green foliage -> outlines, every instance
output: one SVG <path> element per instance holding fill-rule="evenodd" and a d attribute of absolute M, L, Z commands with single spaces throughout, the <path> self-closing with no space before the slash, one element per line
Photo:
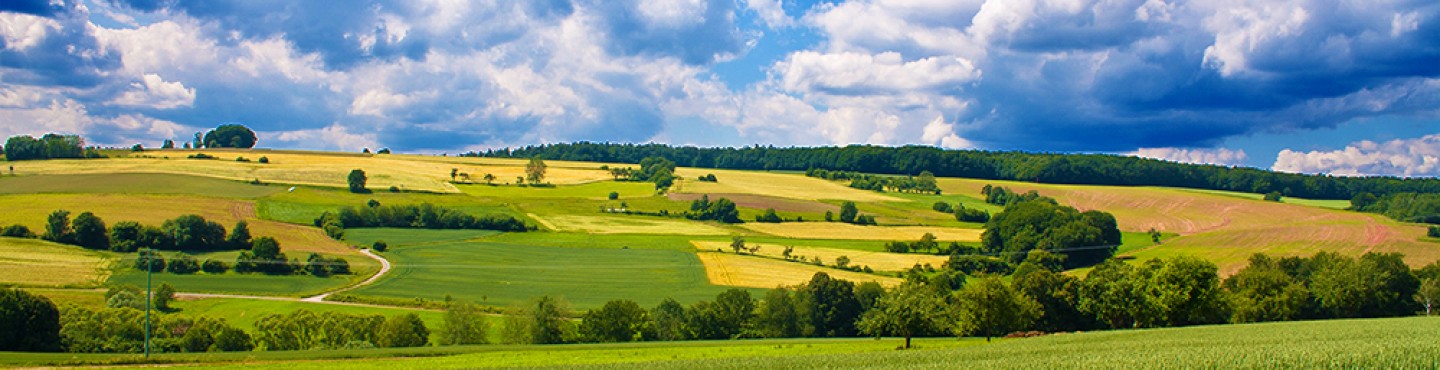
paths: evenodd
<path fill-rule="evenodd" d="M 1226 280 L 1223 286 L 1230 294 L 1233 313 L 1231 320 L 1238 323 L 1293 320 L 1301 318 L 1308 308 L 1310 294 L 1303 282 L 1288 274 L 1281 265 L 1264 254 L 1256 254 L 1251 257 L 1248 265 Z"/>
<path fill-rule="evenodd" d="M 144 250 L 140 250 L 134 263 L 134 268 L 138 270 L 144 271 L 148 269 L 151 272 L 161 272 L 165 270 L 166 266 L 166 261 L 157 251 L 146 249 Z"/>
<path fill-rule="evenodd" d="M 756 330 L 760 336 L 770 338 L 789 338 L 798 337 L 803 334 L 803 318 L 800 310 L 797 293 L 786 287 L 777 287 L 767 292 L 763 301 L 760 302 L 755 321 Z"/>
<path fill-rule="evenodd" d="M 253 239 L 250 251 L 241 251 L 234 265 L 235 271 L 241 273 L 252 273 L 257 272 L 274 275 L 287 275 L 297 270 L 300 266 L 293 266 L 281 250 L 278 241 L 270 237 L 261 237 Z"/>
<path fill-rule="evenodd" d="M 579 332 L 583 340 L 590 342 L 625 342 L 642 340 L 644 333 L 650 332 L 648 313 L 635 302 L 628 300 L 612 300 L 599 309 L 592 310 L 585 314 L 579 327 Z"/>
<path fill-rule="evenodd" d="M 210 259 L 206 259 L 201 265 L 201 270 L 208 274 L 223 274 L 229 270 L 230 266 L 222 261 Z"/>
<path fill-rule="evenodd" d="M 178 253 L 168 260 L 166 268 L 167 272 L 178 274 L 192 274 L 201 270 L 201 266 L 199 262 L 195 257 L 182 253 Z"/>
<path fill-rule="evenodd" d="M 257 141 L 257 137 L 251 129 L 239 124 L 226 124 L 219 126 L 215 129 L 209 131 L 204 134 L 203 142 L 207 148 L 253 148 Z"/>
<path fill-rule="evenodd" d="M 0 237 L 32 238 L 36 236 L 26 225 L 15 224 L 13 225 L 7 226 L 0 230 Z"/>
<path fill-rule="evenodd" d="M 1005 284 L 999 276 L 989 276 L 968 284 L 957 293 L 958 319 L 955 329 L 959 335 L 983 335 L 988 342 L 991 337 L 1003 335 L 1030 327 L 1043 313 L 1039 304 L 1033 299 L 1017 291 Z"/>
<path fill-rule="evenodd" d="M 620 195 L 618 192 L 612 191 L 607 195 L 607 199 L 610 200 L 616 200 L 618 199 Z"/>
<path fill-rule="evenodd" d="M 45 233 L 41 237 L 42 239 L 64 244 L 70 244 L 73 240 L 73 231 L 71 228 L 69 218 L 70 212 L 65 210 L 55 210 L 47 218 Z"/>
<path fill-rule="evenodd" d="M 876 336 L 889 335 L 902 336 L 905 340 L 904 348 L 911 348 L 911 337 L 918 335 L 942 332 L 952 320 L 952 306 L 947 303 L 938 289 L 918 282 L 907 282 L 897 287 L 877 301 L 874 308 L 866 312 L 856 324 L 860 332 Z"/>
<path fill-rule="evenodd" d="M 952 254 L 944 265 L 949 269 L 971 275 L 990 274 L 1006 275 L 1014 271 L 1014 266 L 1005 260 L 994 257 L 979 255 L 970 255 Z"/>
<path fill-rule="evenodd" d="M 1264 194 L 1263 200 L 1273 202 L 1280 202 L 1283 200 L 1283 196 L 1281 192 L 1277 191 L 1272 191 Z"/>
<path fill-rule="evenodd" d="M 693 304 L 687 311 L 687 325 L 694 333 L 696 339 L 732 339 L 737 337 L 749 327 L 753 321 L 756 303 L 747 290 L 733 288 L 719 294 L 714 302 L 702 301 Z"/>
<path fill-rule="evenodd" d="M 712 203 L 707 195 L 702 195 L 702 198 L 691 202 L 690 212 L 686 213 L 686 218 L 694 220 L 703 220 L 718 221 L 724 223 L 741 223 L 737 207 L 733 201 L 722 197 Z"/>
<path fill-rule="evenodd" d="M 292 350 L 348 348 L 358 343 L 377 344 L 380 327 L 388 322 L 382 315 L 358 315 L 330 312 L 322 314 L 303 309 L 286 314 L 273 314 L 264 316 L 256 321 L 254 340 L 257 348 L 264 350 Z"/>
<path fill-rule="evenodd" d="M 1422 280 L 1413 299 L 1423 307 L 1426 317 L 1432 314 L 1433 307 L 1437 300 L 1440 300 L 1440 279 L 1429 277 Z"/>
<path fill-rule="evenodd" d="M 803 311 L 808 314 L 807 321 L 811 336 L 834 337 L 841 337 L 852 336 L 856 334 L 855 322 L 863 312 L 860 311 L 860 304 L 854 293 L 854 284 L 849 281 L 834 279 L 824 272 L 817 272 L 807 284 L 800 291 L 803 298 L 802 303 Z"/>
<path fill-rule="evenodd" d="M 1419 281 L 1405 264 L 1400 254 L 1390 253 L 1371 253 L 1363 254 L 1358 261 L 1336 255 L 1331 263 L 1319 267 L 1312 275 L 1310 287 L 1322 310 L 1331 317 L 1343 318 L 1396 316 L 1413 314 L 1416 310 L 1415 302 L 1411 299 L 1418 289 Z"/>
<path fill-rule="evenodd" d="M 168 283 L 161 283 L 154 291 L 152 301 L 154 309 L 161 311 L 172 311 L 173 309 L 169 303 L 175 300 L 176 288 Z"/>
<path fill-rule="evenodd" d="M 547 167 L 543 160 L 538 157 L 532 157 L 526 165 L 525 167 L 526 179 L 530 184 L 542 184 L 547 170 Z"/>
<path fill-rule="evenodd" d="M 1013 286 L 1016 291 L 1035 300 L 1039 305 L 1043 314 L 1035 320 L 1034 329 L 1045 332 L 1066 332 L 1092 329 L 1099 326 L 1090 315 L 1083 314 L 1078 308 L 1080 279 L 1042 268 L 1025 268 L 1025 266 L 1037 266 L 1027 261 L 1013 276 Z"/>
<path fill-rule="evenodd" d="M 846 223 L 856 223 L 858 212 L 858 208 L 854 202 L 847 201 L 842 204 L 839 216 L 839 221 Z"/>
<path fill-rule="evenodd" d="M 1430 226 L 1427 230 L 1427 236 L 1433 238 L 1440 238 L 1440 226 Z"/>
<path fill-rule="evenodd" d="M 59 310 L 48 298 L 17 289 L 7 288 L 0 288 L 0 351 L 50 352 L 60 350 L 61 346 L 60 332 L 61 327 Z"/>
<path fill-rule="evenodd" d="M 333 226 L 343 238 L 343 228 L 385 227 L 394 228 L 453 229 L 477 229 L 519 232 L 533 230 L 533 227 L 510 215 L 490 214 L 477 217 L 458 210 L 433 205 L 427 202 L 417 205 L 379 205 L 363 207 L 345 207 L 340 209 L 338 213 L 325 213 L 315 220 L 314 224 L 325 229 L 329 234 Z"/>
<path fill-rule="evenodd" d="M 489 325 L 484 312 L 480 306 L 470 303 L 454 301 L 447 304 L 444 319 L 445 328 L 441 333 L 439 345 L 456 345 L 483 344 L 488 342 Z"/>
<path fill-rule="evenodd" d="M 959 204 L 954 210 L 956 221 L 976 223 L 984 223 L 989 221 L 991 217 L 989 212 L 979 209 L 965 207 L 963 204 Z"/>
<path fill-rule="evenodd" d="M 769 208 L 761 215 L 757 215 L 755 219 L 757 222 L 774 223 L 779 223 L 783 221 L 783 220 L 776 212 L 774 208 Z"/>
<path fill-rule="evenodd" d="M 367 177 L 364 171 L 360 169 L 354 169 L 347 175 L 347 182 L 350 192 L 355 193 L 367 193 L 370 191 L 366 187 Z"/>
<path fill-rule="evenodd" d="M 945 213 L 954 213 L 955 209 L 947 202 L 942 201 L 938 201 L 933 204 L 932 209 L 938 212 Z"/>
<path fill-rule="evenodd" d="M 686 308 L 675 300 L 670 298 L 666 298 L 648 313 L 652 323 L 653 337 L 658 340 L 665 341 L 672 341 L 689 339 L 695 336 L 688 326 Z"/>
<path fill-rule="evenodd" d="M 385 252 L 388 248 L 388 244 L 382 240 L 378 240 L 371 244 L 371 249 L 377 252 Z"/>
<path fill-rule="evenodd" d="M 175 248 L 184 251 L 197 251 L 224 250 L 231 246 L 226 243 L 226 231 L 223 226 L 215 222 L 206 220 L 202 216 L 190 214 L 165 221 L 160 228 L 173 239 Z"/>
<path fill-rule="evenodd" d="M 1061 206 L 1048 197 L 1034 200 L 1016 202 L 1006 206 L 1005 211 L 993 217 L 986 225 L 986 229 L 982 235 L 981 249 L 987 254 L 999 255 L 1014 263 L 1023 262 L 1029 251 L 1039 249 L 1066 256 L 1066 267 L 1076 267 L 1090 265 L 1110 257 L 1121 242 L 1121 235 L 1113 215 L 1098 211 L 1080 212 L 1071 207 Z"/>
<path fill-rule="evenodd" d="M 408 313 L 390 317 L 377 329 L 375 345 L 379 347 L 389 348 L 394 347 L 418 347 L 426 345 L 429 335 L 429 331 L 416 313 Z"/>
<path fill-rule="evenodd" d="M 502 335 L 506 343 L 519 344 L 549 344 L 562 343 L 566 341 L 568 332 L 573 332 L 573 325 L 568 319 L 571 315 L 569 304 L 562 298 L 547 296 L 541 296 L 521 305 L 512 308 L 508 313 Z"/>
<path fill-rule="evenodd" d="M 75 135 L 63 135 L 48 133 L 37 139 L 27 135 L 12 136 L 6 141 L 3 151 L 8 161 L 32 160 L 74 158 L 88 158 L 87 154 L 91 154 L 95 157 L 99 157 L 97 153 L 91 153 L 83 148 L 85 140 Z"/>
<path fill-rule="evenodd" d="M 251 243 L 251 235 L 246 222 L 242 220 L 237 222 L 226 239 L 226 244 L 228 244 L 229 248 L 238 249 L 248 248 Z"/>
<path fill-rule="evenodd" d="M 91 249 L 109 249 L 109 239 L 104 221 L 90 212 L 83 212 L 76 216 L 72 223 L 73 231 L 73 241 L 80 246 Z"/>
<path fill-rule="evenodd" d="M 1352 205 L 1350 209 L 1365 212 L 1381 214 L 1396 220 L 1421 223 L 1440 224 L 1440 194 L 1432 192 L 1424 193 L 1393 193 L 1378 198 L 1368 193 L 1357 195 L 1351 201 Z"/>

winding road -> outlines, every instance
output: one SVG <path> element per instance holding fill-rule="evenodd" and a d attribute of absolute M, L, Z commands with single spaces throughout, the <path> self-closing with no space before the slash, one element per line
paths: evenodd
<path fill-rule="evenodd" d="M 175 297 L 189 299 L 212 298 L 249 299 L 281 301 L 294 301 L 340 305 L 374 307 L 389 307 L 385 306 L 357 303 L 328 301 L 324 299 L 332 295 L 372 284 L 391 270 L 392 266 L 390 262 L 381 256 L 375 254 L 369 249 L 361 249 L 360 252 L 368 257 L 377 261 L 381 264 L 381 269 L 369 278 L 361 282 L 313 296 L 301 298 L 269 296 L 221 294 L 177 292 Z"/>

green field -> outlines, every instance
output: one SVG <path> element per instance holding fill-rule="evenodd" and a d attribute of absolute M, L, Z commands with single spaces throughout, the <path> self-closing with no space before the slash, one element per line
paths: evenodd
<path fill-rule="evenodd" d="M 454 242 L 396 248 L 385 254 L 397 267 L 387 276 L 374 284 L 351 291 L 353 295 L 441 300 L 447 295 L 485 305 L 502 307 L 543 295 L 563 296 L 576 309 L 595 308 L 612 299 L 631 299 L 649 308 L 667 297 L 686 302 L 711 299 L 726 288 L 709 285 L 702 265 L 692 252 L 665 250 L 573 248 L 488 242 Z"/>
<path fill-rule="evenodd" d="M 900 339 L 795 339 L 530 346 L 480 346 L 369 350 L 299 351 L 157 355 L 154 363 L 198 363 L 202 367 L 356 368 L 394 369 L 399 368 L 556 367 L 575 368 L 884 368 L 946 369 L 961 368 L 1009 369 L 1152 368 L 1386 368 L 1426 369 L 1440 367 L 1440 345 L 1436 345 L 1434 333 L 1440 329 L 1440 319 L 1425 317 L 1314 321 L 1111 331 L 1053 335 L 1024 339 L 1003 339 L 988 343 L 981 339 L 927 338 L 915 340 L 916 350 L 894 351 Z M 0 364 L 13 366 L 136 363 L 142 360 L 136 355 L 0 353 Z"/>
<path fill-rule="evenodd" d="M 399 247 L 442 242 L 449 242 L 470 240 L 499 234 L 499 232 L 487 230 L 425 230 L 382 228 L 353 228 L 346 230 L 345 241 L 353 245 L 364 247 L 368 247 L 377 241 L 385 241 L 388 247 Z"/>
<path fill-rule="evenodd" d="M 42 240 L 5 237 L 0 237 L 0 285 L 10 285 L 30 287 L 89 287 L 98 286 L 108 274 L 110 265 L 115 258 L 113 253 L 89 250 L 74 246 L 58 244 Z"/>
<path fill-rule="evenodd" d="M 444 314 L 440 311 L 405 308 L 380 307 L 356 305 L 289 301 L 217 298 L 175 301 L 172 305 L 179 314 L 191 317 L 206 317 L 225 318 L 229 324 L 253 333 L 255 322 L 261 317 L 272 314 L 286 314 L 302 309 L 320 313 L 336 313 L 358 315 L 382 315 L 387 317 L 409 313 L 417 313 L 431 333 L 431 345 L 436 345 L 444 325 Z M 501 320 L 497 317 L 491 316 L 489 333 L 493 342 L 499 342 L 499 327 Z"/>

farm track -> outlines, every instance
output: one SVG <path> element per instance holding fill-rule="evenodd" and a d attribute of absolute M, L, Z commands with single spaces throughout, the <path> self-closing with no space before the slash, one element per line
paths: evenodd
<path fill-rule="evenodd" d="M 388 260 L 375 254 L 370 249 L 361 249 L 361 253 L 375 260 L 381 264 L 381 269 L 376 273 L 362 282 L 312 296 L 301 298 L 251 295 L 217 294 L 203 293 L 188 293 L 184 292 L 176 293 L 177 298 L 197 299 L 206 298 L 249 299 L 280 301 L 293 301 L 363 307 L 390 307 L 381 305 L 346 302 L 327 301 L 326 298 L 332 295 L 372 284 L 390 271 L 392 266 Z"/>

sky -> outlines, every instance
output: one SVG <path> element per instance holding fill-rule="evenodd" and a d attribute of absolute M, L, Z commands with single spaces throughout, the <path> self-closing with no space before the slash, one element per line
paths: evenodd
<path fill-rule="evenodd" d="M 828 2 L 771 0 L 379 0 L 365 1 L 181 0 L 6 0 L 0 3 L 0 135 L 80 134 L 92 145 L 156 147 L 165 139 L 183 141 L 220 124 L 239 123 L 258 131 L 260 147 L 353 151 L 386 147 L 398 152 L 451 153 L 511 146 L 580 141 L 716 146 L 927 145 L 956 149 L 1110 153 L 1307 173 L 1433 177 L 1440 174 L 1440 1 L 1211 0 L 875 0 Z"/>

